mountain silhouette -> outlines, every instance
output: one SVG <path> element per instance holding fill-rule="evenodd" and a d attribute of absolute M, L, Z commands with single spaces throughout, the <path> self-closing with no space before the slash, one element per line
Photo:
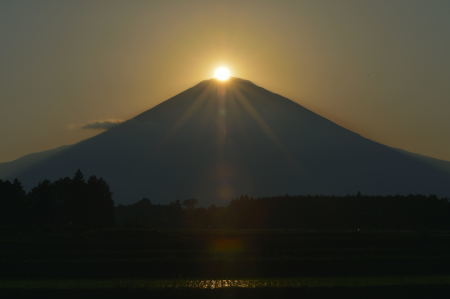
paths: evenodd
<path fill-rule="evenodd" d="M 64 176 L 69 176 L 78 168 L 88 175 L 93 174 L 103 177 L 111 186 L 115 201 L 119 203 L 133 202 L 143 197 L 162 203 L 196 197 L 203 203 L 219 203 L 240 195 L 265 196 L 289 194 L 328 194 L 341 195 L 359 192 L 367 194 L 406 194 L 417 193 L 450 196 L 450 163 L 409 153 L 374 142 L 340 126 L 316 114 L 294 102 L 245 80 L 233 78 L 224 83 L 213 80 L 206 80 L 141 114 L 107 131 L 71 146 L 55 151 L 26 167 L 22 164 L 14 171 L 14 162 L 8 163 L 8 170 L 0 164 L 0 175 L 6 177 L 14 175 L 20 178 L 26 186 L 30 186 L 45 178 L 55 179 Z"/>

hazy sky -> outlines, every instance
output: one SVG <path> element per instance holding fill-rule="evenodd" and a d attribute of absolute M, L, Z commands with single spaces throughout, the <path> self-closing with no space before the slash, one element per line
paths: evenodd
<path fill-rule="evenodd" d="M 1 138 L 0 161 L 7 161 L 25 154 L 76 142 L 100 132 L 82 127 L 93 122 L 114 121 L 127 119 L 211 76 L 214 67 L 224 63 L 231 68 L 235 76 L 248 79 L 265 88 L 281 94 L 334 121 L 371 139 L 411 151 L 450 160 L 450 1 L 380 0 L 242 1 L 149 1 L 114 0 L 43 1 L 0 0 L 0 134 Z"/>

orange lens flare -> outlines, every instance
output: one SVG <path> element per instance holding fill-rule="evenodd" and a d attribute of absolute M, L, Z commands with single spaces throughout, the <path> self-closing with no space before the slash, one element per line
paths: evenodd
<path fill-rule="evenodd" d="M 243 248 L 243 245 L 241 240 L 237 238 L 219 238 L 221 239 L 216 239 L 212 241 L 210 248 L 211 253 L 227 254 L 231 254 L 240 252 Z"/>

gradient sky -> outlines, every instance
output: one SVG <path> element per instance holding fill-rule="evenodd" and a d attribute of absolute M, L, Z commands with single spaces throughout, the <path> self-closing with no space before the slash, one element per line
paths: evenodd
<path fill-rule="evenodd" d="M 100 132 L 82 127 L 93 122 L 125 120 L 211 76 L 216 65 L 227 64 L 235 76 L 248 79 L 265 88 L 285 96 L 353 131 L 385 144 L 450 161 L 450 1 L 380 0 L 242 1 L 128 1 L 0 0 L 0 134 L 2 141 L 0 149 L 0 161 L 7 161 L 25 154 L 76 142 Z"/>

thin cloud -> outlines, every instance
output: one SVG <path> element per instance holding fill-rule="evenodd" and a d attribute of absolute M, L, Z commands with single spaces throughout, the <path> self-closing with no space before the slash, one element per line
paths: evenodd
<path fill-rule="evenodd" d="M 100 121 L 96 121 L 85 124 L 81 127 L 82 129 L 93 130 L 108 130 L 122 123 L 124 121 L 120 120 L 104 120 Z"/>

